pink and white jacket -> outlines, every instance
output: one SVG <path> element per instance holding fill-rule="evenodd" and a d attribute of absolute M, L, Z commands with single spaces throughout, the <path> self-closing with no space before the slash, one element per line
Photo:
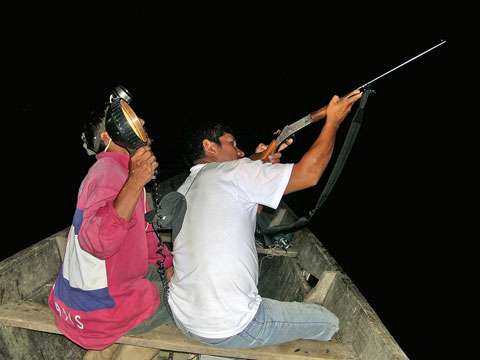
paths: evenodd
<path fill-rule="evenodd" d="M 148 264 L 163 259 L 163 255 L 157 253 L 159 241 L 152 228 L 144 219 L 144 214 L 148 209 L 145 196 L 140 196 L 130 222 L 126 221 L 118 215 L 113 206 L 113 202 L 128 177 L 129 156 L 119 153 L 107 152 L 97 155 L 97 161 L 90 169 L 79 190 L 77 205 L 68 237 L 66 252 L 63 264 L 49 297 L 49 306 L 55 315 L 56 325 L 65 336 L 84 348 L 100 350 L 112 344 L 129 331 L 143 322 L 155 312 L 160 302 L 160 295 L 155 285 L 144 278 L 148 272 Z M 172 255 L 164 246 L 165 268 L 172 266 Z"/>

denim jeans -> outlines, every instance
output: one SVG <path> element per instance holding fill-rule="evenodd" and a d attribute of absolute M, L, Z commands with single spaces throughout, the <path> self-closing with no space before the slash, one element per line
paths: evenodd
<path fill-rule="evenodd" d="M 204 338 L 187 331 L 179 321 L 175 319 L 178 327 L 184 334 L 191 338 L 207 344 L 223 348 L 236 349 L 242 349 L 251 348 L 282 343 L 299 339 L 306 339 L 328 341 L 337 331 L 339 327 L 339 320 L 335 315 L 321 305 L 297 302 L 282 302 L 266 298 L 262 298 L 262 300 L 255 316 L 248 326 L 240 333 L 227 338 L 217 339 Z"/>

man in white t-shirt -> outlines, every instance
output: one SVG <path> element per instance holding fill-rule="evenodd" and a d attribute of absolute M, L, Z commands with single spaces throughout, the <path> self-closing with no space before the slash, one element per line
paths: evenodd
<path fill-rule="evenodd" d="M 190 175 L 178 190 L 187 198 L 187 208 L 182 228 L 174 242 L 173 252 L 175 273 L 171 280 L 168 301 L 178 327 L 188 336 L 208 344 L 228 348 L 245 348 L 282 343 L 302 338 L 306 339 L 329 340 L 338 329 L 339 322 L 336 316 L 320 305 L 294 302 L 282 302 L 260 297 L 258 293 L 258 260 L 254 235 L 258 203 L 276 209 L 284 194 L 304 189 L 316 184 L 331 158 L 337 129 L 361 94 L 346 99 L 340 99 L 335 95 L 329 103 L 325 124 L 318 138 L 297 164 L 279 164 L 279 153 L 274 154 L 269 164 L 245 158 L 230 130 L 218 124 L 208 124 L 193 130 L 187 140 L 186 154 L 193 166 Z"/>

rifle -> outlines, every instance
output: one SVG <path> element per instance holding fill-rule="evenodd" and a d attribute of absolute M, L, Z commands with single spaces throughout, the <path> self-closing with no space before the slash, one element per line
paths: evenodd
<path fill-rule="evenodd" d="M 363 94 L 359 101 L 359 105 L 353 118 L 338 157 L 329 176 L 326 184 L 314 208 L 291 224 L 284 224 L 273 226 L 268 226 L 260 215 L 261 209 L 260 205 L 257 217 L 257 223 L 256 234 L 263 238 L 263 243 L 264 247 L 274 247 L 286 249 L 289 245 L 289 241 L 288 234 L 295 232 L 307 226 L 314 214 L 324 203 L 335 184 L 343 168 L 351 150 L 362 123 L 363 115 L 366 104 L 370 94 L 375 92 L 369 88 L 370 84 L 391 72 L 399 68 L 441 45 L 445 43 L 443 40 L 441 43 L 433 47 L 396 67 L 361 86 L 356 90 L 342 97 L 347 98 L 361 92 Z M 327 105 L 290 125 L 287 125 L 272 142 L 264 152 L 257 154 L 257 158 L 249 157 L 253 160 L 261 160 L 265 162 L 270 154 L 274 152 L 278 146 L 288 139 L 297 131 L 308 125 L 325 117 L 326 115 Z M 285 236 L 278 235 L 283 233 Z"/>
<path fill-rule="evenodd" d="M 278 134 L 277 138 L 272 141 L 268 146 L 266 150 L 260 153 L 251 155 L 249 159 L 256 160 L 261 160 L 264 162 L 268 162 L 268 156 L 275 152 L 281 144 L 291 138 L 294 133 L 305 127 L 326 117 L 327 109 L 328 105 L 326 105 L 314 112 L 289 125 L 285 126 L 282 130 L 278 130 L 275 134 Z M 388 71 L 368 82 L 362 85 L 355 90 L 342 97 L 341 100 L 346 99 L 357 94 L 365 92 L 365 90 L 369 89 L 369 85 L 390 73 L 396 70 L 410 62 L 420 57 L 445 43 L 447 43 L 442 39 L 440 43 L 419 54 Z"/>

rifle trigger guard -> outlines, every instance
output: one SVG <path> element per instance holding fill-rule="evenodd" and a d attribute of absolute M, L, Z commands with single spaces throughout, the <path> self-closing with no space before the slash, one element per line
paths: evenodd
<path fill-rule="evenodd" d="M 282 143 L 283 145 L 283 143 L 287 143 L 289 146 L 293 144 L 296 140 L 296 138 L 295 134 L 291 134 L 290 136 L 285 139 Z M 290 139 L 291 141 L 291 142 L 289 145 L 288 142 Z M 281 145 L 280 143 L 279 145 Z"/>

